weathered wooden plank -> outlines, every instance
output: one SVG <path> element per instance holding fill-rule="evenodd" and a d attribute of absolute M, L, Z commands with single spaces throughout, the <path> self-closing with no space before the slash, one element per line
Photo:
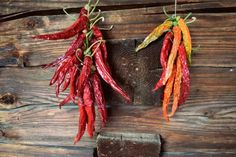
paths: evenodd
<path fill-rule="evenodd" d="M 167 124 L 162 118 L 160 107 L 128 106 L 124 105 L 120 106 L 112 106 L 109 113 L 109 121 L 107 126 L 102 130 L 105 132 L 134 132 L 157 133 L 161 135 L 164 143 L 162 150 L 166 156 L 189 156 L 188 152 L 193 156 L 197 156 L 201 155 L 206 156 L 212 154 L 219 156 L 221 155 L 226 156 L 235 155 L 236 122 L 235 111 L 236 113 L 235 99 L 236 87 L 235 82 L 231 84 L 219 75 L 215 75 L 217 79 L 222 78 L 218 86 L 212 84 L 212 77 L 209 81 L 209 85 L 203 82 L 202 88 L 198 85 L 192 87 L 190 98 L 185 105 L 181 106 L 173 119 Z M 41 105 L 42 100 L 37 103 L 26 105 L 15 109 L 1 110 L 0 119 L 2 136 L 0 139 L 2 143 L 16 143 L 20 145 L 38 145 L 64 147 L 65 149 L 73 147 L 72 143 L 72 139 L 75 135 L 76 129 L 77 110 L 75 106 L 66 106 L 61 110 L 52 104 L 45 105 Z M 90 148 L 94 147 L 94 141 L 89 139 L 85 136 L 78 145 Z M 198 79 L 199 83 L 208 77 L 203 74 L 198 74 L 202 79 Z M 97 123 L 97 131 L 99 131 L 99 124 Z M 19 151 L 15 148 L 11 149 L 14 150 Z M 235 75 L 230 78 L 235 78 Z"/>
<path fill-rule="evenodd" d="M 50 146 L 45 146 L 26 144 L 12 144 L 0 143 L 0 152 L 1 152 L 0 156 L 3 157 L 40 157 L 44 156 L 51 157 L 65 157 L 65 155 L 68 157 L 79 157 L 77 156 L 86 157 L 92 157 L 94 153 L 94 150 L 91 148 L 71 147 L 66 147 L 54 146 L 48 147 Z"/>
<path fill-rule="evenodd" d="M 4 23 L 1 24 L 0 33 L 0 47 L 1 55 L 0 59 L 1 63 L 0 66 L 16 66 L 20 65 L 31 66 L 36 66 L 47 63 L 53 60 L 57 57 L 65 52 L 71 40 L 61 41 L 49 41 L 33 40 L 29 37 L 35 34 L 59 30 L 68 25 L 68 18 L 65 19 L 60 16 L 50 16 L 48 17 L 32 17 Z M 236 67 L 235 63 L 236 57 L 235 53 L 236 47 L 234 43 L 236 35 L 234 30 L 236 29 L 235 24 L 235 13 L 229 14 L 213 14 L 206 16 L 203 14 L 196 14 L 198 21 L 191 25 L 190 26 L 193 38 L 193 46 L 196 47 L 200 44 L 201 48 L 193 54 L 193 62 L 192 66 L 204 66 L 227 67 Z M 139 14 L 133 17 L 132 11 L 128 11 L 132 14 L 119 17 L 119 15 L 115 15 L 116 12 L 106 13 L 107 19 L 106 25 L 114 24 L 115 26 L 113 30 L 109 32 L 104 32 L 107 39 L 114 38 L 112 39 L 135 38 L 141 39 L 149 33 L 155 26 L 163 21 L 164 17 L 163 15 L 143 15 Z M 119 40 L 108 42 L 111 46 L 110 47 L 114 46 L 119 43 L 117 49 L 121 51 L 127 51 L 121 47 L 126 43 L 132 43 L 132 40 L 136 43 L 135 39 Z M 151 54 L 159 53 L 158 49 L 153 49 Z M 135 49 L 136 44 L 130 45 L 130 49 Z M 156 43 L 160 45 L 160 40 Z M 114 52 L 110 50 L 112 56 Z M 17 24 L 20 27 L 16 27 L 16 22 Z M 224 23 L 220 22 L 224 19 Z"/>
<path fill-rule="evenodd" d="M 164 140 L 163 151 L 164 156 L 197 156 L 201 155 L 206 156 L 213 154 L 217 156 L 235 156 L 236 120 L 235 114 L 236 110 L 236 95 L 236 85 L 235 80 L 236 74 L 234 68 L 191 68 L 191 91 L 190 96 L 185 105 L 181 106 L 173 119 L 167 124 L 162 118 L 160 107 L 127 106 L 123 105 L 117 107 L 113 105 L 109 110 L 109 121 L 107 126 L 102 131 L 109 132 L 120 131 L 154 133 L 160 134 Z M 0 122 L 1 126 L 1 149 L 7 148 L 12 144 L 23 146 L 28 145 L 32 146 L 30 152 L 34 153 L 33 149 L 39 146 L 51 147 L 55 146 L 55 149 L 61 147 L 66 153 L 70 149 L 76 150 L 77 146 L 91 148 L 95 147 L 95 141 L 89 139 L 86 135 L 78 145 L 73 146 L 72 140 L 75 135 L 77 126 L 77 107 L 71 104 L 60 110 L 56 107 L 57 101 L 53 93 L 53 89 L 47 86 L 50 77 L 53 72 L 44 70 L 37 68 L 0 68 L 0 91 L 1 95 L 7 93 L 16 94 L 16 99 L 11 99 L 17 101 L 10 104 L 6 104 L 1 100 Z M 9 157 L 12 153 L 20 151 L 20 147 L 13 147 L 10 153 L 4 151 Z M 100 125 L 97 120 L 96 125 L 97 131 L 100 131 L 99 127 Z M 30 154 L 27 156 L 34 156 Z"/>
<path fill-rule="evenodd" d="M 0 68 L 0 91 L 1 95 L 6 93 L 10 93 L 16 97 L 15 102 L 9 103 L 4 108 L 13 108 L 35 103 L 48 104 L 52 104 L 54 105 L 58 104 L 58 100 L 54 94 L 54 87 L 49 87 L 48 85 L 50 78 L 53 74 L 53 70 L 45 70 L 38 68 L 28 68 L 24 69 L 18 68 Z M 114 76 L 118 76 L 118 73 L 121 78 L 115 77 L 119 84 L 126 89 L 133 89 L 128 91 L 133 98 L 133 104 L 159 105 L 159 96 L 152 95 L 151 90 L 155 83 L 158 79 L 158 69 L 154 69 L 149 73 L 143 73 L 148 76 L 139 76 L 139 79 L 135 76 L 127 77 L 129 72 L 125 72 L 124 68 L 114 72 Z M 205 89 L 212 88 L 216 90 L 221 86 L 223 89 L 227 87 L 231 88 L 235 86 L 235 68 L 224 68 L 220 69 L 214 68 L 191 68 L 191 77 L 192 97 L 189 98 L 195 97 L 198 92 L 199 88 Z M 123 102 L 122 98 L 117 96 L 117 93 L 113 92 L 110 88 L 105 88 L 106 93 L 108 102 L 117 103 Z M 127 83 L 127 80 L 131 82 L 132 78 L 138 83 Z M 201 96 L 207 99 L 214 99 L 214 97 L 206 98 L 203 93 Z M 63 93 L 61 97 L 64 97 L 66 93 Z M 220 92 L 215 91 L 215 95 Z M 141 90 L 145 91 L 140 94 Z"/>
<path fill-rule="evenodd" d="M 1 126 L 1 132 L 2 134 L 0 139 L 1 143 L 11 144 L 39 146 L 46 146 L 70 147 L 75 149 L 77 147 L 95 148 L 95 140 L 88 137 L 87 132 L 79 143 L 75 145 L 73 144 L 73 140 L 76 135 L 77 131 L 78 110 L 76 105 L 67 106 L 60 110 L 59 108 L 53 105 L 42 106 L 39 102 L 28 106 L 24 106 L 11 110 L 1 110 L 0 120 Z M 96 126 L 99 131 L 99 121 Z"/>
<path fill-rule="evenodd" d="M 174 12 L 173 0 L 145 1 L 131 1 L 127 0 L 121 1 L 103 1 L 99 4 L 107 21 L 100 26 L 116 25 L 111 32 L 104 32 L 105 38 L 108 39 L 109 58 L 114 77 L 130 94 L 133 98 L 133 103 L 137 106 L 125 106 L 120 98 L 105 85 L 105 91 L 109 106 L 109 123 L 102 131 L 111 133 L 116 132 L 140 132 L 161 134 L 163 140 L 162 157 L 195 157 L 204 156 L 228 157 L 236 156 L 236 133 L 236 98 L 235 69 L 236 65 L 235 44 L 235 19 L 236 15 L 235 10 L 236 3 L 232 0 L 221 1 L 217 0 L 178 0 L 178 12 L 185 14 L 189 11 L 193 11 L 198 20 L 190 26 L 193 38 L 193 47 L 201 46 L 200 51 L 193 53 L 193 62 L 191 70 L 191 92 L 187 102 L 178 111 L 168 124 L 162 119 L 160 108 L 152 106 L 146 107 L 136 105 L 160 105 L 159 94 L 153 95 L 150 91 L 159 76 L 159 54 L 161 39 L 157 42 L 138 54 L 133 52 L 136 46 L 154 27 L 162 22 L 165 18 L 162 12 L 162 6 L 167 4 L 167 11 Z M 17 20 L 0 23 L 0 66 L 25 66 L 29 68 L 0 68 L 0 156 L 40 156 L 47 154 L 49 156 L 92 156 L 95 140 L 90 138 L 86 135 L 78 145 L 74 146 L 72 142 L 76 132 L 78 115 L 76 106 L 71 104 L 60 110 L 56 107 L 58 100 L 54 95 L 53 87 L 48 87 L 49 78 L 53 75 L 53 70 L 44 71 L 39 68 L 35 67 L 53 60 L 64 52 L 70 41 L 47 42 L 36 40 L 32 41 L 30 37 L 35 34 L 57 31 L 68 26 L 71 20 L 64 15 L 50 16 L 54 14 L 63 14 L 58 9 L 62 7 L 69 7 L 75 9 L 68 10 L 74 13 L 78 12 L 77 8 L 84 4 L 83 0 L 79 5 L 77 1 L 60 1 L 56 3 L 52 0 L 42 1 L 4 1 L 0 5 L 0 15 L 22 11 L 33 11 L 14 18 L 23 18 Z M 96 124 L 97 132 L 100 132 L 100 125 L 97 120 Z M 0 20 L 5 17 L 1 15 Z M 40 15 L 30 17 L 32 15 Z"/>
<path fill-rule="evenodd" d="M 0 15 L 4 15 L 11 14 L 18 12 L 31 11 L 46 10 L 44 11 L 49 10 L 65 8 L 78 8 L 84 6 L 87 2 L 87 0 L 82 0 L 78 1 L 74 0 L 64 1 L 59 1 L 55 2 L 54 0 L 29 1 L 24 0 L 16 1 L 11 1 L 3 0 L 4 1 L 1 1 L 0 11 L 1 9 Z M 174 6 L 173 0 L 157 0 L 159 1 L 148 0 L 142 1 L 144 0 L 135 0 L 137 1 L 125 0 L 122 1 L 118 0 L 114 0 L 110 1 L 106 0 L 101 0 L 98 6 L 104 10 L 128 9 L 136 8 L 140 8 L 156 6 L 160 6 L 167 5 L 171 6 L 171 10 L 173 11 L 173 4 Z M 221 8 L 229 8 L 229 9 L 236 6 L 236 5 L 235 1 L 231 0 L 219 1 L 221 0 L 207 0 L 209 1 L 201 0 L 178 0 L 179 5 L 180 4 L 179 10 L 185 9 L 189 10 L 200 9 Z M 189 6 L 194 6 L 194 5 L 199 7 L 195 7 L 191 8 Z M 183 7 L 183 5 L 185 5 L 189 7 Z"/>

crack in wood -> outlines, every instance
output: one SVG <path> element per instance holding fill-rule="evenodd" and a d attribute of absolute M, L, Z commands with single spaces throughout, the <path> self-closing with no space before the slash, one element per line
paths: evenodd
<path fill-rule="evenodd" d="M 27 10 L 19 12 L 4 15 L 0 15 L 0 23 L 12 20 L 14 20 L 27 17 L 30 16 L 42 16 L 57 15 L 61 15 L 65 14 L 63 10 L 61 9 L 52 9 L 48 10 Z M 103 11 L 114 11 L 121 10 L 138 9 L 154 7 L 167 6 L 173 5 L 173 3 L 171 2 L 163 2 L 161 3 L 153 3 L 141 4 L 121 5 L 100 6 L 97 7 L 97 9 L 101 9 Z M 217 7 L 215 8 L 193 9 L 191 8 L 191 12 L 196 13 L 235 13 L 236 7 L 229 7 L 223 8 Z M 80 7 L 77 7 L 73 8 L 67 8 L 67 12 L 70 13 L 79 13 L 79 10 L 82 8 Z M 190 1 L 191 2 L 179 2 L 178 5 L 191 4 L 198 4 L 198 2 L 194 2 Z M 160 13 L 147 13 L 146 15 L 158 14 L 162 14 L 162 12 Z M 184 13 L 189 10 L 188 9 L 184 11 L 178 11 L 178 13 Z M 170 14 L 172 14 L 175 12 L 173 11 L 169 11 Z M 212 1 L 208 1 L 206 2 L 210 2 Z M 199 3 L 200 4 L 204 2 Z"/>

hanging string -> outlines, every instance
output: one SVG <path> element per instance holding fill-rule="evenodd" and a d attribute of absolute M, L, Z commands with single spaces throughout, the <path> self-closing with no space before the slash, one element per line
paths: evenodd
<path fill-rule="evenodd" d="M 176 17 L 177 7 L 177 0 L 175 0 L 175 12 L 174 16 Z"/>

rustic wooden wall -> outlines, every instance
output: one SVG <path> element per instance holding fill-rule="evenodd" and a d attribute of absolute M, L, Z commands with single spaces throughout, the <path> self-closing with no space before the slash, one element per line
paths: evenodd
<path fill-rule="evenodd" d="M 129 106 L 124 105 L 122 99 L 113 92 L 108 96 L 109 114 L 110 114 L 108 126 L 102 130 L 109 132 L 118 131 L 130 131 L 158 133 L 162 136 L 163 143 L 161 156 L 166 157 L 197 157 L 202 156 L 231 157 L 236 156 L 236 71 L 236 4 L 235 0 L 178 0 L 178 13 L 185 16 L 190 10 L 198 20 L 190 26 L 194 47 L 201 46 L 199 50 L 193 54 L 193 63 L 191 69 L 191 94 L 185 105 L 181 106 L 176 115 L 168 124 L 162 119 L 159 100 L 161 93 L 151 94 L 150 90 L 158 79 L 160 70 L 159 63 L 159 54 L 161 39 L 146 49 L 138 54 L 134 54 L 134 48 L 154 27 L 162 22 L 165 18 L 162 11 L 162 6 L 166 6 L 168 12 L 173 13 L 173 0 L 101 0 L 99 6 L 104 12 L 105 22 L 101 26 L 115 25 L 112 31 L 104 32 L 105 36 L 108 41 L 110 63 L 114 72 L 115 79 L 132 95 L 133 105 Z M 2 0 L 0 4 L 0 139 L 0 157 L 22 156 L 26 157 L 45 156 L 49 157 L 56 156 L 91 156 L 95 154 L 94 148 L 96 147 L 95 138 L 91 140 L 86 135 L 78 145 L 74 146 L 72 140 L 76 132 L 77 110 L 73 104 L 66 106 L 61 110 L 57 109 L 58 99 L 54 97 L 53 87 L 47 87 L 54 70 L 42 70 L 39 66 L 53 60 L 58 56 L 64 53 L 70 41 L 42 41 L 30 39 L 32 35 L 60 30 L 68 26 L 71 21 L 69 17 L 63 14 L 61 8 L 68 7 L 70 13 L 78 13 L 80 7 L 85 4 L 86 0 L 56 1 L 52 0 L 26 1 L 22 0 L 16 1 Z M 106 86 L 106 93 L 111 93 L 110 88 Z M 99 133 L 100 126 L 98 121 L 96 126 Z"/>

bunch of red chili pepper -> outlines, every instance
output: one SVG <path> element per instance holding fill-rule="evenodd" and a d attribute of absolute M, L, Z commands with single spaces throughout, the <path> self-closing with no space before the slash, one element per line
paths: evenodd
<path fill-rule="evenodd" d="M 79 115 L 78 132 L 75 138 L 74 143 L 78 142 L 84 134 L 87 125 L 88 136 L 93 137 L 95 117 L 95 108 L 94 103 L 96 103 L 103 126 L 107 120 L 107 116 L 105 100 L 100 79 L 100 77 L 129 102 L 131 100 L 128 94 L 120 88 L 112 77 L 110 68 L 108 63 L 107 50 L 100 28 L 95 25 L 100 19 L 104 20 L 104 18 L 100 16 L 100 9 L 96 16 L 92 18 L 92 15 L 98 2 L 98 0 L 94 6 L 91 5 L 90 2 L 82 8 L 79 16 L 74 23 L 63 31 L 51 34 L 38 35 L 33 38 L 51 40 L 65 39 L 76 36 L 70 45 L 65 54 L 54 61 L 44 66 L 44 68 L 57 67 L 55 73 L 51 79 L 50 85 L 56 85 L 55 93 L 58 98 L 59 93 L 65 91 L 69 86 L 69 93 L 65 99 L 59 103 L 60 107 L 71 101 L 78 104 L 79 110 Z"/>
<path fill-rule="evenodd" d="M 136 49 L 136 52 L 146 47 L 152 42 L 156 40 L 160 37 L 165 34 L 160 55 L 160 61 L 162 68 L 162 72 L 161 76 L 159 80 L 156 84 L 153 90 L 154 91 L 158 90 L 160 87 L 164 86 L 164 94 L 162 108 L 164 118 L 169 122 L 169 117 L 172 117 L 176 111 L 179 105 L 183 104 L 187 98 L 189 94 L 190 82 L 189 66 L 191 63 L 191 59 L 192 45 L 190 33 L 187 24 L 192 22 L 196 19 L 193 16 L 193 21 L 186 22 L 187 18 L 191 15 L 191 13 L 184 19 L 179 16 L 174 15 L 170 16 L 166 14 L 164 9 L 165 14 L 169 17 L 164 22 L 153 30 Z M 168 107 L 171 95 L 174 97 L 173 102 L 171 113 L 168 116 Z"/>

